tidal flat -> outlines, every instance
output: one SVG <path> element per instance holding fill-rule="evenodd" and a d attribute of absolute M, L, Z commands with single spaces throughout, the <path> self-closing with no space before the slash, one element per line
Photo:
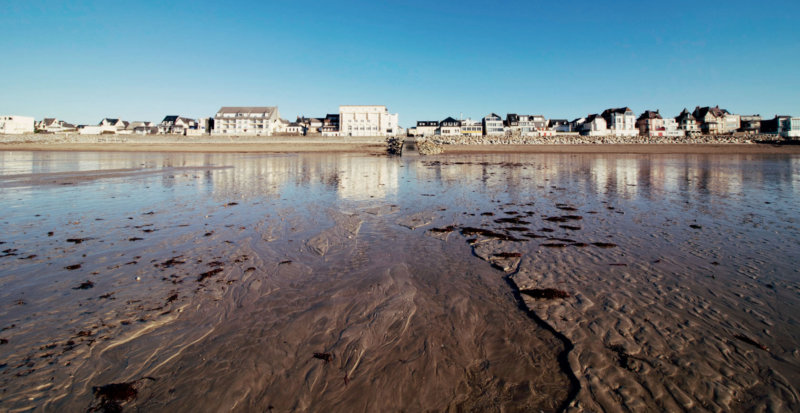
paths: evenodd
<path fill-rule="evenodd" d="M 5 151 L 0 156 L 0 410 L 9 411 L 423 411 L 798 411 L 800 374 L 800 155 L 793 154 L 463 154 L 391 157 L 375 154 L 341 153 L 268 154 Z"/>

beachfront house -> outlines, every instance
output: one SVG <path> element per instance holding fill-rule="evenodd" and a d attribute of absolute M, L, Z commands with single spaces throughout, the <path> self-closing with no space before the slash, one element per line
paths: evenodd
<path fill-rule="evenodd" d="M 574 132 L 571 128 L 571 123 L 566 119 L 548 119 L 547 129 L 554 132 L 561 133 Z"/>
<path fill-rule="evenodd" d="M 340 114 L 327 114 L 325 118 L 322 121 L 322 125 L 320 131 L 323 136 L 339 136 L 340 132 L 339 130 L 340 122 Z"/>
<path fill-rule="evenodd" d="M 106 133 L 116 133 L 116 131 L 124 130 L 130 123 L 122 120 L 118 118 L 103 118 L 98 125 L 102 127 L 102 131 Z"/>
<path fill-rule="evenodd" d="M 679 129 L 684 135 L 689 136 L 699 135 L 701 133 L 701 129 L 695 117 L 685 108 L 684 108 L 682 112 L 674 119 L 676 122 Z"/>
<path fill-rule="evenodd" d="M 637 121 L 637 127 L 641 136 L 650 137 L 677 137 L 684 136 L 683 130 L 679 129 L 677 121 L 672 118 L 662 118 L 658 110 L 654 111 L 650 111 L 648 110 L 641 114 Z"/>
<path fill-rule="evenodd" d="M 609 135 L 624 137 L 634 137 L 638 135 L 639 131 L 636 126 L 636 118 L 634 113 L 629 107 L 624 107 L 620 108 L 616 108 L 606 109 L 601 115 L 606 122 Z"/>
<path fill-rule="evenodd" d="M 15 134 L 34 133 L 34 125 L 35 119 L 32 117 L 13 115 L 2 115 L 0 118 L 0 134 Z"/>
<path fill-rule="evenodd" d="M 481 121 L 474 121 L 470 118 L 461 121 L 461 134 L 467 136 L 483 136 L 483 127 Z"/>
<path fill-rule="evenodd" d="M 446 136 L 457 136 L 461 135 L 461 121 L 455 119 L 451 117 L 448 117 L 440 122 L 437 131 L 437 135 Z"/>
<path fill-rule="evenodd" d="M 158 126 L 158 134 L 170 134 L 187 135 L 188 130 L 197 130 L 197 121 L 193 119 L 183 117 L 176 115 L 167 115 Z"/>
<path fill-rule="evenodd" d="M 606 119 L 600 115 L 596 114 L 589 114 L 580 124 L 580 134 L 586 136 L 608 136 L 610 132 L 608 129 Z"/>
<path fill-rule="evenodd" d="M 437 134 L 437 130 L 439 127 L 439 121 L 417 121 L 416 126 L 415 136 L 420 136 L 424 137 L 431 136 Z"/>
<path fill-rule="evenodd" d="M 718 134 L 731 133 L 739 129 L 740 125 L 740 119 L 738 115 L 732 114 L 728 111 L 724 109 L 720 109 L 718 105 L 714 107 L 696 107 L 693 113 L 693 115 L 700 124 L 701 131 L 706 134 Z"/>
<path fill-rule="evenodd" d="M 398 127 L 399 118 L 398 114 L 390 114 L 386 106 L 382 105 L 341 105 L 339 113 L 340 136 L 393 136 L 399 132 Z"/>
<path fill-rule="evenodd" d="M 774 134 L 789 139 L 800 138 L 800 117 L 784 116 L 777 115 L 772 119 L 760 121 L 761 127 L 761 133 L 770 134 Z"/>
<path fill-rule="evenodd" d="M 518 115 L 518 123 L 521 136 L 522 135 L 538 135 L 540 131 L 546 130 L 547 120 L 541 115 Z"/>
<path fill-rule="evenodd" d="M 221 107 L 214 117 L 214 126 L 212 134 L 217 135 L 240 135 L 271 136 L 275 130 L 279 120 L 279 113 L 277 105 L 270 107 Z"/>
<path fill-rule="evenodd" d="M 496 136 L 504 134 L 503 121 L 501 117 L 494 113 L 485 116 L 482 120 L 483 131 L 486 136 Z"/>
<path fill-rule="evenodd" d="M 131 121 L 124 131 L 120 131 L 117 133 L 137 134 L 141 135 L 156 134 L 159 132 L 159 127 L 152 122 L 146 121 Z"/>
<path fill-rule="evenodd" d="M 56 118 L 45 118 L 35 124 L 35 130 L 39 131 L 43 131 L 49 133 L 60 133 L 65 132 L 76 131 L 77 127 L 74 125 L 58 119 Z"/>
<path fill-rule="evenodd" d="M 302 116 L 298 116 L 296 122 L 304 126 L 304 135 L 319 135 L 324 124 L 323 118 L 310 118 Z"/>
<path fill-rule="evenodd" d="M 740 126 L 738 132 L 753 134 L 759 133 L 761 126 L 761 120 L 762 120 L 760 115 L 740 115 Z"/>

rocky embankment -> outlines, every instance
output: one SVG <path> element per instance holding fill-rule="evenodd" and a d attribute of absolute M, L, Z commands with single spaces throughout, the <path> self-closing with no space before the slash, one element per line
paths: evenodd
<path fill-rule="evenodd" d="M 445 145 L 494 145 L 503 144 L 514 145 L 537 144 L 752 144 L 761 141 L 771 141 L 776 140 L 776 135 L 700 135 L 688 137 L 644 137 L 640 136 L 632 137 L 558 135 L 549 137 L 529 136 L 483 136 L 479 137 L 463 136 L 437 136 L 429 138 L 435 143 Z"/>

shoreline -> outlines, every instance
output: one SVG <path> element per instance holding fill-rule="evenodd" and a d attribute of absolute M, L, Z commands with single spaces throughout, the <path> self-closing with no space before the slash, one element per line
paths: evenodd
<path fill-rule="evenodd" d="M 316 142 L 265 142 L 222 143 L 180 142 L 149 143 L 115 142 L 104 143 L 94 142 L 60 143 L 0 143 L 0 151 L 56 151 L 79 152 L 179 152 L 202 153 L 305 153 L 309 152 L 338 153 L 346 152 L 380 154 L 386 153 L 386 145 L 378 142 L 334 142 L 328 140 Z M 441 145 L 445 154 L 538 153 L 577 153 L 630 154 L 800 154 L 800 145 L 754 144 L 497 144 L 495 145 Z"/>

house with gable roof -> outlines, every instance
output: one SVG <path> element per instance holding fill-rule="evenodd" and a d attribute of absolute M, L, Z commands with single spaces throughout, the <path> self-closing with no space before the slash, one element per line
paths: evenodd
<path fill-rule="evenodd" d="M 634 137 L 638 135 L 639 131 L 636 126 L 636 118 L 634 113 L 629 107 L 623 107 L 619 108 L 614 108 L 606 109 L 601 115 L 606 122 L 609 135 L 627 137 Z"/>

